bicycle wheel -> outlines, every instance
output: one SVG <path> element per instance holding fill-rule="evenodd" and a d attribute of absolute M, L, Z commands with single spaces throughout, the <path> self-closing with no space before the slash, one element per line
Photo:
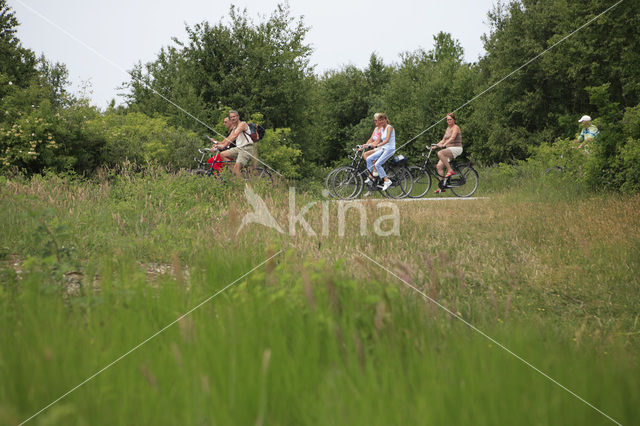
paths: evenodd
<path fill-rule="evenodd" d="M 455 195 L 459 197 L 469 197 L 474 194 L 477 189 L 479 180 L 479 176 L 476 170 L 472 166 L 471 164 L 460 164 L 458 167 L 457 174 L 449 178 L 448 186 Z"/>
<path fill-rule="evenodd" d="M 339 199 L 351 199 L 357 197 L 362 190 L 363 182 L 362 176 L 360 174 L 357 170 L 350 166 L 344 166 L 337 169 L 330 180 L 330 191 Z"/>
<path fill-rule="evenodd" d="M 424 197 L 431 188 L 432 182 L 431 175 L 425 170 L 418 166 L 410 166 L 409 171 L 411 174 L 413 181 L 413 186 L 408 196 L 411 198 L 419 198 Z"/>
<path fill-rule="evenodd" d="M 391 186 L 385 191 L 387 196 L 391 198 L 397 199 L 404 198 L 411 192 L 413 184 L 413 179 L 409 170 L 405 167 L 399 167 L 390 171 L 389 176 L 392 182 Z"/>
<path fill-rule="evenodd" d="M 333 175 L 341 168 L 337 168 L 330 171 L 325 179 L 325 189 L 326 189 L 329 196 L 329 197 L 333 198 L 337 198 L 336 193 L 335 195 L 332 191 L 331 179 L 332 181 Z"/>

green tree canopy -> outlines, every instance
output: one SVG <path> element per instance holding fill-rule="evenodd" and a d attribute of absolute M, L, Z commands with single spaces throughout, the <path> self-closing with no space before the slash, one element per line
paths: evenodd
<path fill-rule="evenodd" d="M 19 23 L 14 13 L 7 4 L 6 0 L 0 0 L 0 74 L 7 76 L 7 81 L 22 87 L 27 86 L 32 78 L 36 75 L 36 67 L 37 61 L 34 52 L 23 47 L 16 34 Z"/>
<path fill-rule="evenodd" d="M 485 83 L 477 87 L 476 94 L 481 92 L 537 56 L 541 56 L 499 84 L 475 102 L 470 123 L 475 139 L 475 154 L 490 163 L 525 158 L 533 145 L 575 132 L 577 119 L 584 114 L 596 114 L 596 105 L 591 103 L 588 88 L 609 84 L 610 100 L 620 105 L 618 119 L 622 118 L 622 108 L 635 105 L 640 101 L 640 22 L 636 2 L 623 2 L 582 29 L 577 29 L 613 5 L 611 1 L 524 0 L 498 4 L 488 15 L 491 32 L 483 38 L 486 54 L 479 63 Z"/>
<path fill-rule="evenodd" d="M 184 43 L 174 39 L 176 46 L 163 48 L 156 60 L 143 66 L 137 65 L 132 72 L 132 78 L 128 85 L 131 90 L 128 99 L 131 108 L 150 114 L 160 113 L 172 117 L 172 122 L 188 127 L 202 129 L 195 121 L 188 119 L 177 109 L 153 94 L 151 89 L 155 90 L 195 114 L 206 119 L 218 119 L 215 112 L 219 105 L 230 105 L 244 115 L 260 112 L 264 117 L 264 125 L 271 127 L 289 127 L 301 121 L 308 88 L 306 81 L 312 71 L 308 59 L 312 49 L 304 41 L 308 29 L 301 18 L 295 19 L 290 16 L 289 5 L 279 5 L 270 16 L 257 24 L 248 18 L 246 10 L 239 10 L 232 6 L 229 12 L 228 23 L 222 22 L 213 25 L 205 21 L 192 27 L 187 26 L 188 41 Z"/>

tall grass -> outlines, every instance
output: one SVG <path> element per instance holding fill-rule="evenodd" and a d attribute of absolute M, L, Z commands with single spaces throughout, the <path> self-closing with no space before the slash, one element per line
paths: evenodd
<path fill-rule="evenodd" d="M 65 178 L 3 179 L 0 191 L 0 248 L 0 424 L 18 424 L 276 252 L 284 252 L 33 419 L 35 424 L 208 424 L 212 423 L 297 424 L 337 423 L 342 424 L 608 424 L 609 420 L 432 304 L 359 254 L 361 250 L 621 423 L 634 425 L 640 417 L 639 318 L 640 223 L 639 196 L 587 195 L 540 177 L 536 182 L 485 170 L 480 176 L 495 185 L 481 188 L 490 199 L 455 203 L 399 203 L 400 236 L 380 237 L 371 232 L 374 220 L 390 212 L 376 201 L 362 203 L 367 216 L 367 236 L 360 235 L 358 210 L 348 211 L 344 237 L 337 234 L 337 203 L 325 204 L 330 219 L 328 235 L 321 235 L 323 207 L 315 192 L 296 192 L 296 209 L 308 202 L 317 202 L 305 217 L 318 235 L 310 236 L 298 225 L 295 237 L 254 224 L 236 233 L 247 207 L 240 184 L 162 174 L 107 176 L 93 182 Z M 278 222 L 287 230 L 288 188 L 256 188 Z"/>

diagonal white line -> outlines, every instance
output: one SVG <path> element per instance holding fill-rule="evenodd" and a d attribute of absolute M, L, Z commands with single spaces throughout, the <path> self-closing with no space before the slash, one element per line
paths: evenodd
<path fill-rule="evenodd" d="M 93 53 L 110 64 L 114 67 L 128 76 L 135 79 L 133 75 L 127 71 L 114 61 L 105 56 L 88 44 L 78 38 L 59 25 L 42 14 L 30 6 L 26 4 L 21 0 L 14 0 L 18 3 L 66 35 L 70 38 L 86 48 Z M 225 136 L 174 102 L 140 79 L 137 79 L 141 84 L 145 86 L 155 94 L 173 106 L 213 132 L 222 137 L 225 138 Z M 271 170 L 281 176 L 282 174 L 264 162 L 245 151 L 245 153 Z"/>
<path fill-rule="evenodd" d="M 512 351 L 482 331 L 429 296 L 404 280 L 392 271 L 382 265 L 358 249 L 357 249 L 360 254 L 367 259 L 399 280 L 407 286 L 421 295 L 425 298 L 439 307 L 449 314 L 462 322 L 474 331 L 478 333 L 508 353 L 549 380 L 581 401 L 614 423 L 621 426 L 621 424 L 574 392 L 569 389 Z"/>
<path fill-rule="evenodd" d="M 460 106 L 453 110 L 452 112 L 456 112 L 491 90 L 517 72 L 539 58 L 544 54 L 558 45 L 610 11 L 625 0 L 619 0 L 619 1 L 581 26 L 531 59 L 518 68 L 514 70 L 492 85 Z M 445 116 L 434 123 L 426 129 L 396 149 L 397 151 L 416 139 L 441 122 L 447 117 Z"/>
<path fill-rule="evenodd" d="M 109 368 L 139 348 L 199 308 L 217 296 L 272 259 L 284 251 L 279 249 L 279 251 L 232 282 L 214 294 L 210 296 L 194 307 L 170 323 L 129 350 L 117 358 L 59 397 L 47 405 L 19 424 L 21 426 L 28 422 L 41 413 L 67 396 Z"/>

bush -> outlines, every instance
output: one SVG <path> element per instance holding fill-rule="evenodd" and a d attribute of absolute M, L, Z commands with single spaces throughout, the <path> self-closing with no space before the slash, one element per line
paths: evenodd
<path fill-rule="evenodd" d="M 120 114 L 110 109 L 102 116 L 96 119 L 92 124 L 95 129 L 105 132 L 106 142 L 104 160 L 109 165 L 119 164 L 127 160 L 139 164 L 143 164 L 152 162 L 167 165 L 171 164 L 180 167 L 188 167 L 192 165 L 194 153 L 200 147 L 207 144 L 193 132 L 171 126 L 164 117 L 150 117 L 140 112 L 131 112 L 127 114 Z"/>
<path fill-rule="evenodd" d="M 634 192 L 640 190 L 640 141 L 640 105 L 633 107 L 627 108 L 621 121 L 601 130 L 597 140 L 593 145 L 594 149 L 586 167 L 586 182 L 592 188 L 604 188 L 626 192 Z"/>
<path fill-rule="evenodd" d="M 0 110 L 4 111 L 4 115 L 0 121 L 0 169 L 4 171 L 16 168 L 29 174 L 42 172 L 46 170 L 63 171 L 74 171 L 82 174 L 91 171 L 102 162 L 101 153 L 106 140 L 101 131 L 92 127 L 89 123 L 101 115 L 96 108 L 90 106 L 86 100 L 75 100 L 66 108 L 55 107 L 49 98 L 48 88 L 35 81 L 28 87 L 23 89 L 10 85 L 0 77 L 0 85 L 7 83 L 8 90 L 0 103 Z"/>
<path fill-rule="evenodd" d="M 263 139 L 256 145 L 260 160 L 276 170 L 286 178 L 291 179 L 297 179 L 301 178 L 301 167 L 300 160 L 302 153 L 300 149 L 292 145 L 290 141 L 290 136 L 291 130 L 288 128 L 279 128 L 274 130 L 267 130 Z"/>
<path fill-rule="evenodd" d="M 640 138 L 638 139 L 629 138 L 620 149 L 620 152 L 622 160 L 622 165 L 624 180 L 620 188 L 624 192 L 635 192 L 640 190 Z"/>
<path fill-rule="evenodd" d="M 579 149 L 573 139 L 558 139 L 552 143 L 544 143 L 539 146 L 532 149 L 532 154 L 527 163 L 537 166 L 541 173 L 551 167 L 558 166 L 562 168 L 564 172 L 564 176 L 573 180 L 580 179 L 584 176 L 584 168 L 589 156 L 585 150 Z"/>

